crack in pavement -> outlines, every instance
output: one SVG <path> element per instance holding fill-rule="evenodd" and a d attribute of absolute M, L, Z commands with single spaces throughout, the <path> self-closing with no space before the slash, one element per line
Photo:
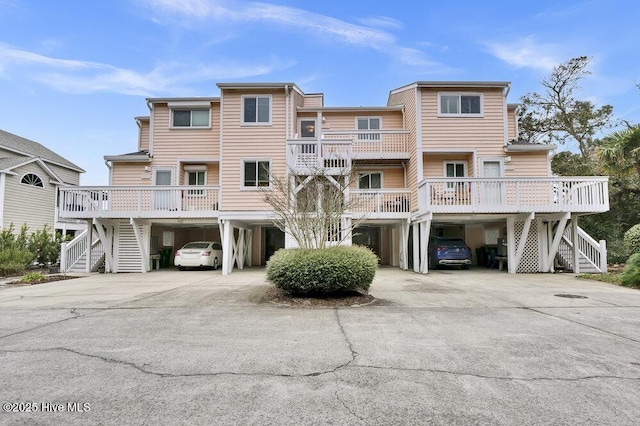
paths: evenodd
<path fill-rule="evenodd" d="M 330 374 L 334 374 L 338 383 L 337 371 L 344 369 L 366 369 L 411 372 L 419 372 L 471 377 L 490 380 L 517 381 L 533 382 L 538 381 L 555 381 L 572 382 L 597 379 L 640 380 L 640 376 L 600 375 L 596 374 L 584 376 L 568 377 L 546 377 L 542 376 L 536 377 L 498 376 L 480 374 L 476 373 L 441 369 L 394 367 L 370 365 L 348 365 L 349 363 L 341 364 L 334 369 L 303 374 L 294 374 L 259 372 L 254 373 L 226 371 L 211 373 L 187 373 L 179 374 L 153 371 L 148 368 L 148 364 L 139 365 L 132 362 L 111 358 L 99 355 L 85 353 L 65 347 L 55 347 L 52 348 L 9 350 L 0 349 L 0 353 L 32 353 L 65 352 L 106 362 L 125 366 L 133 368 L 142 373 L 162 378 L 214 377 L 219 376 L 275 377 L 290 378 L 302 378 L 315 377 Z M 350 412 L 359 418 L 337 395 L 339 388 L 336 392 L 336 399 Z"/>
<path fill-rule="evenodd" d="M 351 360 L 338 366 L 333 370 L 333 374 L 335 378 L 335 382 L 336 388 L 334 395 L 337 401 L 342 405 L 344 409 L 348 412 L 355 418 L 363 422 L 366 420 L 360 416 L 341 398 L 339 394 L 340 390 L 340 380 L 337 373 L 338 370 L 349 367 L 351 363 L 355 361 L 359 354 L 354 349 L 352 344 L 347 335 L 343 325 L 341 322 L 338 309 L 334 308 L 335 317 L 339 328 L 348 346 L 348 348 L 351 353 Z"/>
<path fill-rule="evenodd" d="M 557 319 L 562 320 L 585 327 L 610 335 L 614 336 L 637 343 L 640 343 L 640 340 L 636 339 L 620 334 L 599 328 L 598 327 L 583 323 L 572 319 L 566 318 L 549 313 L 541 311 L 537 309 L 528 307 L 522 307 L 521 309 L 527 310 L 543 315 L 549 316 Z"/>
<path fill-rule="evenodd" d="M 76 308 L 70 308 L 70 313 L 74 316 L 67 318 L 47 323 L 36 326 L 28 329 L 15 332 L 5 335 L 0 336 L 0 339 L 2 339 L 25 333 L 45 327 L 76 319 L 85 316 L 80 314 Z"/>

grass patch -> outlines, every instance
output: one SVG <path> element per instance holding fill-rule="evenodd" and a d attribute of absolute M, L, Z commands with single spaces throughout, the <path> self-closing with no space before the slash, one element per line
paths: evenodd
<path fill-rule="evenodd" d="M 608 273 L 596 274 L 588 274 L 586 273 L 577 275 L 578 278 L 594 280 L 604 282 L 610 283 L 618 285 L 622 285 L 621 282 L 621 274 L 614 272 L 606 272 Z"/>

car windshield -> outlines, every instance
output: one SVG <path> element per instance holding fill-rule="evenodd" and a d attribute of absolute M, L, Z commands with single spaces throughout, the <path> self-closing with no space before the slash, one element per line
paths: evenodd
<path fill-rule="evenodd" d="M 184 246 L 183 249 L 207 249 L 210 243 L 206 242 L 191 242 L 193 243 L 189 243 Z"/>

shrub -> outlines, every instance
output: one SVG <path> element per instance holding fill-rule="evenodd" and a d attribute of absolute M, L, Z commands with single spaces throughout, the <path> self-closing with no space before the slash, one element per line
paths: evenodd
<path fill-rule="evenodd" d="M 24 271 L 35 259 L 35 255 L 29 251 L 16 248 L 7 248 L 0 250 L 0 275 L 6 275 L 13 274 Z"/>
<path fill-rule="evenodd" d="M 46 277 L 42 272 L 32 272 L 27 274 L 19 281 L 23 282 L 28 283 L 38 283 L 43 281 L 47 278 Z"/>
<path fill-rule="evenodd" d="M 326 294 L 338 292 L 360 290 L 368 290 L 376 272 L 378 260 L 375 254 L 365 247 L 357 246 L 339 246 L 323 249 L 282 249 L 276 252 L 267 263 L 267 278 L 277 287 L 293 294 Z"/>
<path fill-rule="evenodd" d="M 624 244 L 627 255 L 631 256 L 635 253 L 640 253 L 640 224 L 636 224 L 627 231 L 624 235 Z"/>
<path fill-rule="evenodd" d="M 640 252 L 631 255 L 627 261 L 625 269 L 621 276 L 620 281 L 622 285 L 632 287 L 640 287 Z"/>

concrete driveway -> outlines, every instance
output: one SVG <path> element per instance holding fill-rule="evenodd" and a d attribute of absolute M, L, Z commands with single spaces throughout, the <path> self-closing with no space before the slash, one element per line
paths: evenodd
<path fill-rule="evenodd" d="M 264 270 L 251 269 L 224 276 L 212 271 L 163 271 L 146 274 L 99 274 L 58 283 L 0 290 L 0 401 L 4 408 L 38 411 L 29 413 L 0 412 L 0 424 L 501 424 L 637 424 L 640 413 L 640 292 L 597 282 L 579 280 L 569 274 L 512 275 L 481 269 L 469 271 L 444 270 L 422 275 L 382 267 L 370 291 L 385 304 L 335 309 L 293 309 L 259 302 L 265 288 Z"/>

